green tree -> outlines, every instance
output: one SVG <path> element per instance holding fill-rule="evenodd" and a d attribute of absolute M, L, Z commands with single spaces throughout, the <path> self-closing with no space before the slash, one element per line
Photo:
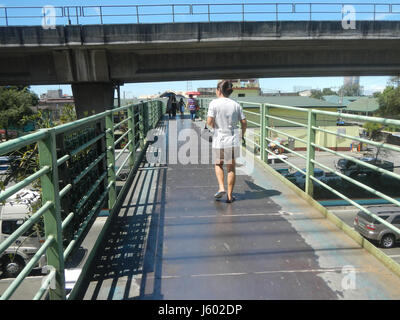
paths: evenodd
<path fill-rule="evenodd" d="M 23 127 L 26 123 L 28 117 L 34 114 L 34 111 L 29 107 L 37 105 L 39 100 L 36 94 L 30 91 L 29 87 L 6 86 L 2 86 L 0 89 L 0 128 L 4 129 L 6 133 L 6 140 L 8 140 L 8 133 L 9 129 L 19 129 Z"/>
<path fill-rule="evenodd" d="M 323 96 L 330 95 L 337 95 L 337 92 L 334 91 L 330 88 L 323 88 L 322 93 Z"/>
<path fill-rule="evenodd" d="M 10 181 L 20 182 L 21 181 L 38 170 L 39 166 L 38 153 L 38 148 L 37 143 L 35 143 L 14 151 L 9 154 L 14 160 L 10 164 L 10 169 L 5 176 L 4 180 L 0 184 L 0 188 L 7 186 Z M 25 115 L 23 121 L 33 121 L 36 123 L 36 127 L 41 129 L 45 128 L 49 128 L 60 123 L 61 124 L 71 122 L 77 119 L 74 105 L 67 104 L 62 107 L 59 123 L 53 123 L 51 120 L 51 114 L 45 110 L 29 115 Z M 34 183 L 34 187 L 39 187 L 39 179 Z"/>
<path fill-rule="evenodd" d="M 400 87 L 388 86 L 383 92 L 377 95 L 379 105 L 378 114 L 379 116 L 397 119 L 400 119 Z"/>
<path fill-rule="evenodd" d="M 311 96 L 309 97 L 322 100 L 323 98 L 323 96 L 331 95 L 335 95 L 338 93 L 328 88 L 323 88 L 322 90 L 316 89 L 311 90 Z"/>
<path fill-rule="evenodd" d="M 388 81 L 388 85 L 390 86 L 394 86 L 399 87 L 400 81 L 400 76 L 392 76 Z"/>
<path fill-rule="evenodd" d="M 379 134 L 382 129 L 383 129 L 383 125 L 382 125 L 378 123 L 370 122 L 366 122 L 363 126 L 366 130 L 368 134 L 368 135 L 372 140 L 376 138 Z"/>
<path fill-rule="evenodd" d="M 314 89 L 310 91 L 312 92 L 311 93 L 310 97 L 313 98 L 322 100 L 323 99 L 323 95 L 321 90 Z"/>
<path fill-rule="evenodd" d="M 60 122 L 61 124 L 71 122 L 77 120 L 77 116 L 75 108 L 75 106 L 71 104 L 67 104 L 65 105 L 64 105 L 61 111 Z"/>

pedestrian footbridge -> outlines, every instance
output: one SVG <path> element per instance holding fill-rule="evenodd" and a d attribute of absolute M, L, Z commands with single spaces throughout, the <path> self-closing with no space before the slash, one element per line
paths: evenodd
<path fill-rule="evenodd" d="M 167 119 L 162 101 L 154 101 L 117 109 L 1 144 L 0 150 L 3 154 L 36 141 L 39 145 L 40 169 L 34 173 L 34 178 L 41 176 L 42 200 L 43 206 L 25 222 L 32 224 L 44 217 L 46 239 L 35 259 L 46 253 L 47 263 L 51 268 L 34 298 L 65 299 L 65 266 L 69 256 L 73 256 L 87 233 L 86 227 L 91 225 L 101 209 L 107 207 L 109 214 L 84 264 L 79 278 L 68 298 L 81 300 L 174 299 L 371 299 L 398 299 L 400 295 L 400 269 L 396 263 L 312 198 L 314 175 L 308 175 L 305 191 L 295 186 L 266 163 L 269 151 L 266 145 L 271 136 L 264 130 L 255 129 L 282 130 L 268 125 L 269 109 L 285 106 L 260 105 L 260 112 L 248 111 L 254 125 L 249 131 L 242 156 L 238 161 L 235 192 L 237 200 L 232 203 L 213 200 L 217 185 L 211 158 L 209 139 L 202 120 L 191 121 L 188 116 Z M 1 299 L 11 299 L 38 260 L 27 264 L 18 277 L 2 295 Z M 93 155 L 93 160 L 82 166 L 82 171 L 75 170 L 73 158 L 94 145 L 98 153 Z M 2 201 L 19 188 L 28 186 L 33 177 L 7 189 L 0 194 Z M 80 141 L 78 132 L 92 124 L 96 133 Z M 125 125 L 127 129 L 120 139 L 113 137 L 112 130 Z M 313 173 L 310 163 L 319 163 L 308 149 L 306 168 Z M 118 181 L 117 177 L 125 167 L 130 168 L 126 181 Z M 18 234 L 0 245 L 1 252 L 18 238 Z M 71 190 L 81 190 L 72 204 L 69 197 Z M 115 144 L 125 139 L 127 143 L 116 153 Z M 97 172 L 88 182 L 88 174 L 94 167 Z M 253 145 L 259 146 L 266 153 L 257 154 Z M 351 205 L 360 206 L 357 202 L 342 195 Z M 207 101 L 202 101 L 202 116 L 207 108 Z M 307 144 L 315 148 L 312 133 Z M 121 165 L 117 165 L 124 154 L 128 155 Z M 62 174 L 73 171 L 69 180 Z M 320 127 L 313 123 L 310 128 L 317 131 Z M 306 110 L 308 118 L 312 120 L 312 111 Z"/>

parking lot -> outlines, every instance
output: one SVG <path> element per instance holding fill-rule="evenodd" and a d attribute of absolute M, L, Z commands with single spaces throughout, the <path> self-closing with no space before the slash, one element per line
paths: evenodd
<path fill-rule="evenodd" d="M 315 156 L 316 161 L 330 168 L 335 169 L 335 163 L 343 157 L 324 151 L 316 151 Z M 400 154 L 396 152 L 388 150 L 378 152 L 378 158 L 386 160 L 393 162 L 395 167 L 393 171 L 400 174 Z M 376 147 L 370 147 L 367 151 L 363 151 L 359 152 L 355 151 L 339 151 L 344 155 L 352 157 L 359 158 L 367 156 L 376 154 Z M 302 169 L 306 168 L 306 161 L 296 155 L 289 153 L 283 153 L 288 156 L 290 162 Z M 306 156 L 306 151 L 295 151 L 305 156 Z M 292 171 L 296 171 L 293 168 Z"/>
<path fill-rule="evenodd" d="M 81 269 L 88 257 L 89 252 L 93 247 L 98 236 L 106 220 L 106 217 L 101 216 L 96 219 L 87 236 L 79 248 L 71 258 L 67 262 L 65 266 L 66 269 Z M 10 300 L 32 300 L 32 299 L 40 288 L 42 280 L 45 277 L 40 270 L 33 270 L 27 278 L 22 283 L 13 295 Z M 14 280 L 14 278 L 5 278 L 2 276 L 0 270 L 0 296 Z"/>
<path fill-rule="evenodd" d="M 353 222 L 359 209 L 352 207 L 330 207 L 328 209 L 343 221 L 351 227 L 353 228 Z M 393 248 L 387 249 L 380 248 L 383 252 L 394 260 L 398 263 L 400 263 L 400 243 L 396 243 L 398 244 Z"/>
<path fill-rule="evenodd" d="M 353 229 L 353 222 L 359 209 L 353 206 L 341 206 L 339 207 L 328 207 L 329 210 L 336 215 Z M 323 151 L 316 151 L 315 157 L 317 161 L 330 168 L 335 169 L 335 163 L 342 157 Z M 394 172 L 400 174 L 400 154 L 389 150 L 379 152 L 378 157 L 393 162 L 395 167 Z M 380 248 L 384 253 L 400 264 L 400 243 L 398 243 L 396 247 L 389 249 L 384 249 Z M 349 151 L 342 151 L 342 154 L 353 157 L 360 158 L 369 154 L 376 154 L 376 148 L 370 146 L 369 150 L 361 152 Z M 298 167 L 302 169 L 306 167 L 306 161 L 298 156 L 289 153 L 285 153 L 289 158 L 288 160 Z M 297 152 L 306 156 L 306 152 L 304 151 Z M 389 204 L 383 206 L 395 206 L 390 204 Z M 291 171 L 296 172 L 293 168 Z"/>

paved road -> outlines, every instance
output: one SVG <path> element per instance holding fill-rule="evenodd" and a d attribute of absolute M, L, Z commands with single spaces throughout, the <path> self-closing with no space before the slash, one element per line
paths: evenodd
<path fill-rule="evenodd" d="M 339 207 L 337 208 L 333 207 L 328 209 L 332 212 L 347 224 L 352 227 L 353 227 L 353 222 L 356 215 L 359 210 L 356 208 L 351 208 Z M 393 259 L 397 262 L 400 263 L 400 243 L 397 243 L 396 247 L 388 249 L 380 248 L 384 253 Z"/>
<path fill-rule="evenodd" d="M 77 251 L 75 255 L 70 259 L 66 265 L 66 268 L 70 268 L 72 269 L 77 268 L 81 268 L 85 262 L 92 247 L 105 222 L 106 217 L 98 217 L 95 221 L 87 236 L 80 247 Z M 41 285 L 42 280 L 44 276 L 39 270 L 34 270 L 21 285 L 16 291 L 13 295 L 10 300 L 30 300 L 34 297 Z M 0 273 L 0 294 L 5 291 L 14 279 L 12 278 L 4 278 Z"/>

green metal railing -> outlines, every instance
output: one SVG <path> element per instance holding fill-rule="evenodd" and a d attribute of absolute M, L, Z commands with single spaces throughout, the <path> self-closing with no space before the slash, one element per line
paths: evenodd
<path fill-rule="evenodd" d="M 42 129 L 34 133 L 15 139 L 0 144 L 0 155 L 5 155 L 16 150 L 35 144 L 38 146 L 38 158 L 39 166 L 36 172 L 0 193 L 0 202 L 5 202 L 8 198 L 27 186 L 40 179 L 42 205 L 14 232 L 0 244 L 0 256 L 22 235 L 41 219 L 43 219 L 45 240 L 38 250 L 8 287 L 1 295 L 0 300 L 9 299 L 45 254 L 48 268 L 50 272 L 44 280 L 34 299 L 43 299 L 48 292 L 48 299 L 66 299 L 64 264 L 83 240 L 94 220 L 108 199 L 109 220 L 124 196 L 122 190 L 117 194 L 116 182 L 123 169 L 128 167 L 132 175 L 147 148 L 146 133 L 156 126 L 164 112 L 163 101 L 154 100 L 113 109 L 49 129 Z M 114 137 L 117 129 L 123 132 L 119 138 Z M 116 155 L 116 145 L 123 145 Z M 121 159 L 121 165 L 117 168 L 116 163 Z"/>
<path fill-rule="evenodd" d="M 253 148 L 245 147 L 256 154 L 259 149 L 260 151 L 258 155 L 261 160 L 267 163 L 269 154 L 276 156 L 274 152 L 267 147 L 269 142 L 272 142 L 291 154 L 304 160 L 306 164 L 306 169 L 305 171 L 288 160 L 278 156 L 282 162 L 305 176 L 305 191 L 309 196 L 314 196 L 314 186 L 318 185 L 328 190 L 351 205 L 355 206 L 396 233 L 400 235 L 400 229 L 389 223 L 372 212 L 368 209 L 344 194 L 339 190 L 318 179 L 314 175 L 314 169 L 317 166 L 366 191 L 375 197 L 381 198 L 394 205 L 400 206 L 400 202 L 393 197 L 376 190 L 368 185 L 325 165 L 316 159 L 316 149 L 321 150 L 331 154 L 351 161 L 359 165 L 367 168 L 375 172 L 394 179 L 400 182 L 400 175 L 396 173 L 363 161 L 351 156 L 316 143 L 316 134 L 318 131 L 338 137 L 348 139 L 383 149 L 400 152 L 400 147 L 381 142 L 377 142 L 357 136 L 352 136 L 342 133 L 336 131 L 328 130 L 317 125 L 317 116 L 328 116 L 335 119 L 340 118 L 347 119 L 351 121 L 362 121 L 388 125 L 400 126 L 400 120 L 382 118 L 349 114 L 338 112 L 325 111 L 316 109 L 292 107 L 266 103 L 254 103 L 243 101 L 238 101 L 243 108 L 246 117 L 251 114 L 253 120 L 246 120 L 252 128 L 252 136 L 248 140 L 246 132 L 246 143 L 250 142 Z M 278 120 L 296 127 L 306 128 L 306 139 L 300 138 L 288 133 L 283 126 L 278 129 L 271 124 L 272 120 Z M 302 154 L 278 142 L 272 135 L 279 135 L 285 136 L 294 140 L 300 142 L 306 146 L 306 153 Z M 294 121 L 288 117 L 280 117 L 271 114 L 271 109 L 278 109 L 286 111 L 294 111 L 299 112 L 304 115 L 305 122 Z M 211 99 L 202 99 L 201 104 L 201 116 L 205 120 L 207 113 L 208 105 Z M 246 110 L 246 107 L 251 107 L 252 111 Z M 253 121 L 255 116 L 257 121 Z"/>

